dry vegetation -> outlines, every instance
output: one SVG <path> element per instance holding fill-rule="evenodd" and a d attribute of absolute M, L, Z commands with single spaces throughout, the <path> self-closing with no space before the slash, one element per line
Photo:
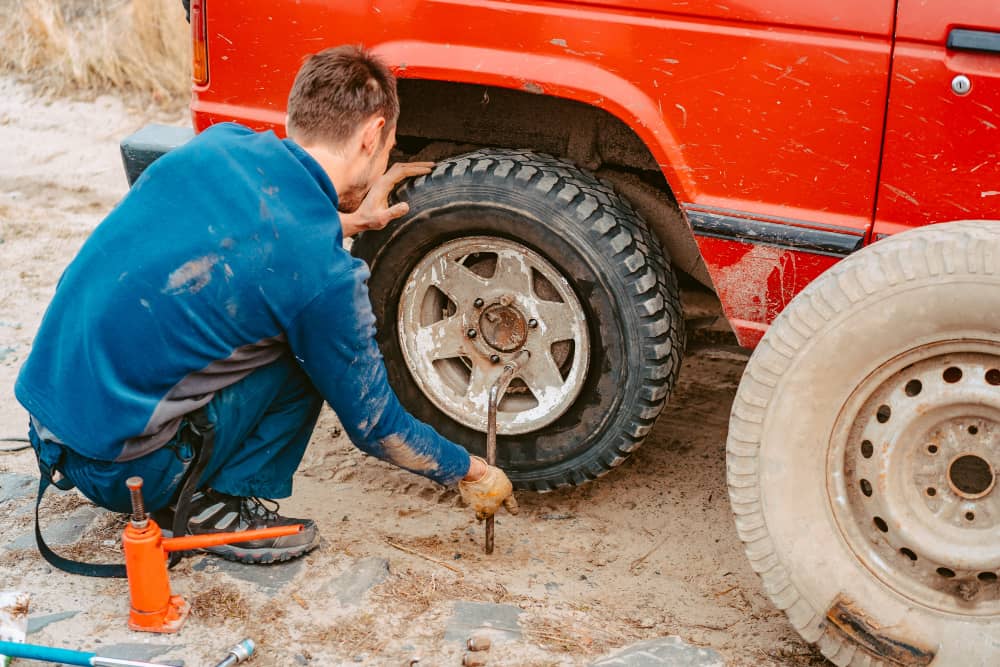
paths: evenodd
<path fill-rule="evenodd" d="M 156 103 L 170 106 L 186 102 L 190 79 L 190 44 L 189 29 L 180 0 L 111 0 L 105 3 L 86 0 L 0 0 L 0 67 L 29 81 L 42 91 L 54 95 L 115 92 L 141 95 Z"/>

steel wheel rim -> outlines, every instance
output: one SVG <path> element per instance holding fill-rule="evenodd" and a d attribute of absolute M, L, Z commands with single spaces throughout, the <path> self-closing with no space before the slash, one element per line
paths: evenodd
<path fill-rule="evenodd" d="M 581 303 L 567 281 L 549 261 L 522 244 L 504 238 L 479 236 L 457 239 L 437 247 L 422 258 L 407 277 L 398 308 L 398 336 L 406 365 L 423 394 L 447 416 L 468 427 L 485 433 L 488 391 L 503 369 L 504 362 L 527 350 L 529 356 L 498 410 L 497 427 L 499 434 L 512 435 L 534 431 L 549 425 L 567 411 L 584 386 L 589 358 L 589 337 Z"/>
<path fill-rule="evenodd" d="M 1000 465 L 1000 346 L 986 341 L 955 341 L 922 346 L 896 357 L 863 380 L 841 412 L 831 444 L 827 480 L 831 503 L 841 533 L 855 556 L 883 583 L 912 601 L 946 612 L 980 616 L 1000 613 L 1000 491 L 996 482 Z"/>

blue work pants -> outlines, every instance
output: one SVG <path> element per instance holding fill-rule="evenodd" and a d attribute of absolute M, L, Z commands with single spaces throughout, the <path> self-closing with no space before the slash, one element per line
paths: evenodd
<path fill-rule="evenodd" d="M 197 488 L 209 487 L 221 493 L 242 497 L 283 498 L 291 495 L 293 475 L 303 456 L 322 405 L 322 398 L 306 374 L 289 354 L 278 360 L 255 370 L 241 381 L 217 391 L 206 407 L 207 416 L 214 425 L 215 439 L 213 450 Z M 143 478 L 143 495 L 147 511 L 157 511 L 172 502 L 194 457 L 194 450 L 180 435 L 185 430 L 183 424 L 177 434 L 164 446 L 144 456 L 125 462 L 100 461 L 81 456 L 67 446 L 40 440 L 32 427 L 30 433 L 32 443 L 43 462 L 57 465 L 62 472 L 85 496 L 98 505 L 117 512 L 130 512 L 132 503 L 124 480 L 136 475 Z"/>

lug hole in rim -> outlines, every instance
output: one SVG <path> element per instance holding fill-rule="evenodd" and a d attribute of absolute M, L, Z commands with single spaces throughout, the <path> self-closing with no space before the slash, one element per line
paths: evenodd
<path fill-rule="evenodd" d="M 974 425 L 968 427 L 968 433 L 972 435 L 974 435 L 978 434 L 978 427 Z"/>
<path fill-rule="evenodd" d="M 874 449 L 872 443 L 868 440 L 863 440 L 861 444 L 861 452 L 863 457 L 867 459 L 872 457 Z"/>
<path fill-rule="evenodd" d="M 922 390 L 922 384 L 919 380 L 913 379 L 908 382 L 905 386 L 904 390 L 907 396 L 913 397 L 918 395 Z"/>
<path fill-rule="evenodd" d="M 876 418 L 879 423 L 884 423 L 888 422 L 891 416 L 891 408 L 887 405 L 882 404 L 877 410 L 876 414 Z"/>
<path fill-rule="evenodd" d="M 876 516 L 873 520 L 874 523 L 879 530 L 884 533 L 887 533 L 889 529 L 887 523 L 880 517 Z"/>
<path fill-rule="evenodd" d="M 869 497 L 873 494 L 873 489 L 871 483 L 866 479 L 860 479 L 860 487 L 862 492 L 865 496 Z"/>
<path fill-rule="evenodd" d="M 927 495 L 932 497 L 936 495 L 937 491 L 934 487 L 928 487 L 926 490 Z"/>
<path fill-rule="evenodd" d="M 958 383 L 962 378 L 963 374 L 960 368 L 952 366 L 946 369 L 943 373 L 943 379 L 948 383 Z"/>
<path fill-rule="evenodd" d="M 985 373 L 985 378 L 988 384 L 996 386 L 1000 384 L 1000 370 L 996 369 L 990 369 Z"/>
<path fill-rule="evenodd" d="M 965 515 L 966 520 L 970 521 L 974 521 L 976 515 L 972 512 L 966 512 Z"/>
<path fill-rule="evenodd" d="M 935 454 L 939 451 L 937 445 L 932 445 L 927 446 L 927 451 L 931 454 Z"/>

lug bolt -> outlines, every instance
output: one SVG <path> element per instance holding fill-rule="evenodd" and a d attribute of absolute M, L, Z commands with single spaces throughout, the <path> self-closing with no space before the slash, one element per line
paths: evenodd
<path fill-rule="evenodd" d="M 500 362 L 500 358 L 497 354 L 493 354 L 491 355 L 490 356 L 490 361 L 495 364 Z"/>
<path fill-rule="evenodd" d="M 484 302 L 482 298 L 476 298 L 474 301 L 474 307 L 477 308 L 482 308 L 484 304 Z"/>
<path fill-rule="evenodd" d="M 471 339 L 475 338 L 477 335 L 477 331 L 473 328 L 469 328 L 467 331 L 467 337 Z"/>
<path fill-rule="evenodd" d="M 527 324 L 529 328 L 535 328 L 538 326 L 538 322 L 536 319 L 532 318 L 530 319 L 529 319 Z"/>

